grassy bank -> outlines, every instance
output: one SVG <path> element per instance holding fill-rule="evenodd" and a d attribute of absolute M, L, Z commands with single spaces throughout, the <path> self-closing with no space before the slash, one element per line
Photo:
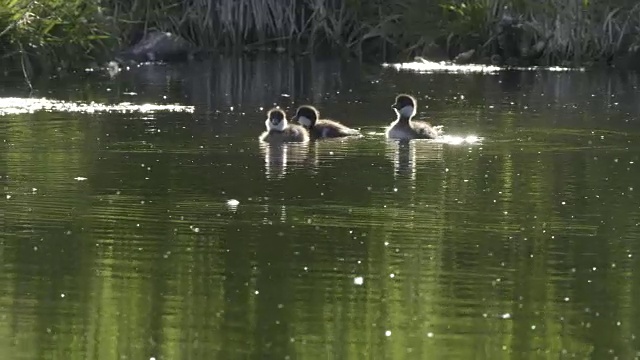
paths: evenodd
<path fill-rule="evenodd" d="M 85 2 L 61 0 L 46 1 L 24 0 L 0 0 L 0 54 L 5 69 L 18 65 L 27 74 L 35 71 L 64 68 L 73 68 L 87 63 L 89 60 L 105 56 L 113 42 L 114 25 L 104 14 L 97 1 L 90 0 Z"/>
<path fill-rule="evenodd" d="M 424 55 L 428 57 L 454 58 L 458 54 L 471 50 L 463 60 L 505 63 L 542 64 L 581 64 L 606 61 L 636 53 L 640 42 L 640 4 L 630 0 L 475 0 L 190 0 L 186 1 L 158 0 L 88 0 L 73 2 L 62 0 L 39 1 L 29 0 L 0 0 L 0 49 L 4 61 L 17 63 L 27 73 L 43 68 L 72 68 L 93 60 L 106 60 L 118 47 L 134 43 L 148 29 L 158 29 L 178 34 L 200 49 L 229 49 L 247 51 L 280 48 L 291 48 L 301 51 L 330 48 L 346 51 L 366 59 L 378 61 Z"/>

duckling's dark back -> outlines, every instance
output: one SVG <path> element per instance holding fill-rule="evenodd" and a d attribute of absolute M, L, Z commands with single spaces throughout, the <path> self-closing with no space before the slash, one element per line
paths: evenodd
<path fill-rule="evenodd" d="M 357 136 L 361 134 L 358 130 L 352 129 L 338 122 L 326 119 L 322 119 L 317 121 L 316 121 L 315 125 L 310 129 L 310 135 L 314 138 L 332 138 L 350 136 Z"/>

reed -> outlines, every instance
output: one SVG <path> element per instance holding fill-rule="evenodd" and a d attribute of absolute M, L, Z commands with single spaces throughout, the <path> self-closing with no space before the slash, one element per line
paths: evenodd
<path fill-rule="evenodd" d="M 63 0 L 0 0 L 0 48 L 3 60 L 17 62 L 25 73 L 32 73 L 34 68 L 67 68 L 98 59 L 113 51 L 116 43 L 133 44 L 150 28 L 179 34 L 201 49 L 232 50 L 238 51 L 294 48 L 309 51 L 325 48 L 341 49 L 366 59 L 384 62 L 394 56 L 413 56 L 425 53 L 425 49 L 437 47 L 445 50 L 449 59 L 461 52 L 473 49 L 480 58 L 493 56 L 516 57 L 547 64 L 567 62 L 580 63 L 591 62 L 640 49 L 640 4 L 630 0 L 433 0 L 187 0 L 81 0 L 70 2 Z"/>
<path fill-rule="evenodd" d="M 504 28 L 499 25 L 509 18 L 516 27 L 512 29 L 516 39 L 512 39 L 515 52 L 522 57 L 537 56 L 537 62 L 544 64 L 580 64 L 609 59 L 614 56 L 636 51 L 639 45 L 640 15 L 640 3 L 628 0 L 601 1 L 587 0 L 544 0 L 540 1 L 518 0 L 485 0 L 479 1 L 451 0 L 443 3 L 442 7 L 448 12 L 450 21 L 443 29 L 449 39 L 456 39 L 455 43 L 447 43 L 447 47 L 454 46 L 461 48 L 475 48 L 486 55 L 491 55 L 505 46 L 500 43 Z M 482 40 L 481 46 L 469 39 L 474 36 Z"/>
<path fill-rule="evenodd" d="M 385 25 L 397 19 L 399 15 L 381 11 L 387 2 L 380 0 L 369 1 L 351 0 L 191 0 L 178 3 L 166 0 L 129 1 L 109 0 L 107 6 L 123 31 L 122 37 L 128 38 L 128 34 L 153 28 L 179 34 L 193 43 L 203 48 L 250 50 L 255 48 L 274 47 L 285 47 L 303 48 L 310 50 L 326 45 L 336 48 L 343 48 L 356 53 L 361 52 L 363 42 L 381 38 L 390 43 L 392 38 L 386 38 Z"/>

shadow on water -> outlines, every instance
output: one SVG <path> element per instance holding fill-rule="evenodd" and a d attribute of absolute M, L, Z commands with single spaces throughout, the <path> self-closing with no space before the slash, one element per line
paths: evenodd
<path fill-rule="evenodd" d="M 180 66 L 151 65 L 125 71 L 112 78 L 101 72 L 36 82 L 33 96 L 90 104 L 149 103 L 194 106 L 193 112 L 34 111 L 0 116 L 0 182 L 4 191 L 0 213 L 0 358 L 22 359 L 203 358 L 390 358 L 637 358 L 640 323 L 635 304 L 640 293 L 637 183 L 640 172 L 638 77 L 629 74 L 599 73 L 500 72 L 489 74 L 417 74 L 336 61 L 270 57 L 258 59 L 220 59 Z M 297 105 L 313 101 L 326 116 L 363 129 L 364 138 L 281 145 L 258 144 L 266 110 L 277 103 L 291 115 Z M 451 137 L 479 136 L 482 140 L 471 144 L 461 141 L 388 141 L 380 134 L 393 115 L 390 106 L 397 92 L 410 92 L 419 99 L 418 117 L 442 125 Z M 0 86 L 1 96 L 25 97 L 16 79 L 4 79 Z"/>

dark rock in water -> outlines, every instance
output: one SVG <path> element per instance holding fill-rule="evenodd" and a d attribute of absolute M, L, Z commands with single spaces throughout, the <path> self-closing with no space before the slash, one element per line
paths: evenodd
<path fill-rule="evenodd" d="M 570 68 L 574 66 L 574 63 L 572 61 L 568 60 L 563 60 L 561 61 L 560 62 L 560 66 L 563 67 Z"/>
<path fill-rule="evenodd" d="M 515 57 L 510 57 L 506 59 L 505 64 L 506 65 L 510 67 L 516 67 L 521 65 L 521 63 L 519 59 Z"/>
<path fill-rule="evenodd" d="M 546 41 L 539 40 L 541 41 L 536 42 L 529 50 L 528 54 L 530 58 L 535 59 L 536 59 L 542 56 L 547 45 Z"/>
<path fill-rule="evenodd" d="M 505 64 L 512 66 L 530 66 L 535 64 L 540 61 L 544 54 L 548 44 L 548 38 L 546 39 L 541 35 L 531 23 L 505 14 L 502 19 L 497 23 L 495 30 L 496 36 L 492 44 L 496 54 L 502 58 Z"/>
<path fill-rule="evenodd" d="M 502 66 L 503 64 L 503 59 L 500 55 L 496 54 L 494 54 L 490 57 L 490 61 L 491 65 L 498 66 Z"/>
<path fill-rule="evenodd" d="M 503 60 L 501 56 L 497 54 L 494 54 L 490 56 L 484 56 L 480 57 L 477 61 L 477 63 L 484 65 L 498 66 L 502 66 L 503 64 Z"/>
<path fill-rule="evenodd" d="M 439 45 L 434 42 L 430 42 L 422 48 L 418 56 L 429 60 L 438 62 L 439 61 L 449 60 L 447 52 Z"/>
<path fill-rule="evenodd" d="M 474 56 L 476 51 L 473 49 L 459 54 L 454 58 L 453 62 L 457 64 L 463 65 L 464 64 L 469 64 L 472 60 Z"/>
<path fill-rule="evenodd" d="M 155 61 L 174 62 L 185 61 L 189 59 L 193 56 L 194 50 L 193 46 L 185 39 L 177 35 L 168 32 L 152 31 L 143 36 L 140 41 L 130 48 L 119 53 L 115 58 L 120 62 L 127 62 L 131 61 L 138 62 Z"/>
<path fill-rule="evenodd" d="M 497 23 L 497 40 L 500 54 L 503 58 L 508 59 L 512 57 L 516 58 L 520 58 L 520 44 L 523 30 L 521 25 L 518 20 L 506 15 Z"/>

